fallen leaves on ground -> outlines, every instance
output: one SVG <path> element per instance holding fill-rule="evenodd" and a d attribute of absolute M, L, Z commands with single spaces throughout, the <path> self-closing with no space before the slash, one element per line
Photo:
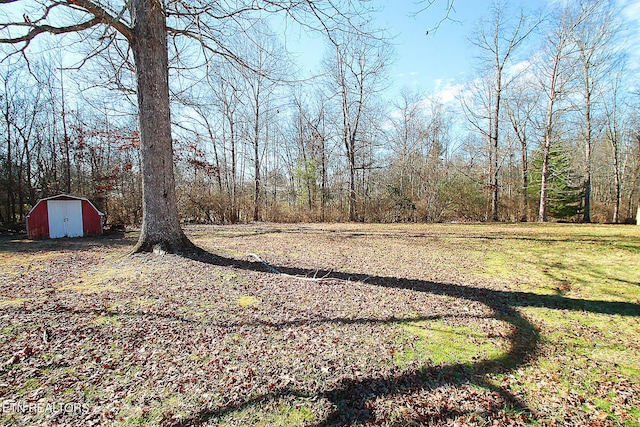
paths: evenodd
<path fill-rule="evenodd" d="M 0 400 L 4 404 L 0 419 L 4 425 L 284 425 L 521 425 L 536 421 L 544 425 L 611 425 L 638 416 L 640 387 L 618 372 L 612 372 L 611 381 L 594 385 L 594 392 L 587 396 L 571 392 L 571 379 L 553 378 L 553 371 L 536 363 L 538 356 L 569 364 L 562 351 L 554 356 L 552 343 L 527 346 L 541 325 L 522 326 L 527 320 L 505 302 L 488 301 L 492 291 L 505 285 L 470 274 L 479 260 L 461 257 L 456 267 L 442 255 L 420 250 L 423 237 L 400 234 L 343 236 L 321 229 L 310 230 L 318 239 L 299 239 L 294 230 L 265 236 L 260 228 L 233 229 L 197 227 L 189 231 L 202 247 L 227 257 L 225 262 L 204 262 L 173 255 L 126 255 L 130 238 L 111 238 L 43 243 L 34 251 L 29 242 L 5 243 L 0 276 L 0 349 Z M 420 337 L 405 326 L 430 328 L 437 321 L 448 327 L 447 333 L 470 330 L 469 341 L 489 340 L 507 356 L 490 358 L 480 352 L 470 360 L 435 361 L 420 351 Z M 319 270 L 344 273 L 340 280 L 307 281 L 264 271 L 238 256 L 236 266 L 227 251 L 254 252 L 257 238 L 263 258 L 276 267 L 304 268 L 311 277 Z M 616 405 L 617 419 L 602 410 L 601 398 Z M 594 367 L 589 363 L 577 365 L 578 377 Z M 531 393 L 530 384 L 539 384 L 539 394 Z"/>

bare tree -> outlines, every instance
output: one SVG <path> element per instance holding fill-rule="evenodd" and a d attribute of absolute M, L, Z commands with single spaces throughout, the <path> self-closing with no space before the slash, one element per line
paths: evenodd
<path fill-rule="evenodd" d="M 326 216 L 328 193 L 328 175 L 329 149 L 328 144 L 331 137 L 328 132 L 327 123 L 326 101 L 320 92 L 315 93 L 315 99 L 305 95 L 306 86 L 302 85 L 295 93 L 292 101 L 295 108 L 294 115 L 295 123 L 291 133 L 296 142 L 298 153 L 297 167 L 294 171 L 302 185 L 298 185 L 298 188 L 302 187 L 306 193 L 306 200 L 309 212 L 312 216 L 316 215 L 319 195 L 320 213 L 319 220 L 324 221 Z"/>
<path fill-rule="evenodd" d="M 506 3 L 502 0 L 496 0 L 492 7 L 492 17 L 489 25 L 482 22 L 477 34 L 470 40 L 481 52 L 480 59 L 484 66 L 485 70 L 492 82 L 488 85 L 487 104 L 489 114 L 484 125 L 477 126 L 489 140 L 490 160 L 489 184 L 492 193 L 491 214 L 492 221 L 499 221 L 499 183 L 500 127 L 504 89 L 508 86 L 509 82 L 506 68 L 511 62 L 516 51 L 539 24 L 539 20 L 529 24 L 523 11 L 521 11 L 514 25 L 511 24 L 509 12 Z"/>
<path fill-rule="evenodd" d="M 421 140 L 426 137 L 427 118 L 424 109 L 424 105 L 420 102 L 425 99 L 425 95 L 420 92 L 411 91 L 407 88 L 402 88 L 399 99 L 394 105 L 397 117 L 391 117 L 392 128 L 389 135 L 393 154 L 391 161 L 393 166 L 390 171 L 391 175 L 399 174 L 394 177 L 394 181 L 401 193 L 415 196 L 414 180 L 418 177 L 413 172 L 419 170 L 419 166 L 413 163 L 422 156 L 414 155 L 421 152 Z"/>
<path fill-rule="evenodd" d="M 3 218 L 3 222 L 13 223 L 15 220 L 15 195 L 13 165 L 14 165 L 14 140 L 13 136 L 15 124 L 15 91 L 11 90 L 15 73 L 15 71 L 8 71 L 2 77 L 3 88 L 2 105 L 2 124 L 6 147 L 5 162 L 6 187 L 5 212 L 7 219 Z"/>
<path fill-rule="evenodd" d="M 224 181 L 229 201 L 229 215 L 228 220 L 233 223 L 238 222 L 238 199 L 239 187 L 238 166 L 240 154 L 240 135 L 241 93 L 242 89 L 238 74 L 234 73 L 228 63 L 219 66 L 217 78 L 212 89 L 215 94 L 217 107 L 221 115 L 221 134 L 220 139 L 222 146 L 223 167 L 221 172 L 224 176 Z"/>
<path fill-rule="evenodd" d="M 285 70 L 293 68 L 288 62 L 282 47 L 278 43 L 274 34 L 264 26 L 252 27 L 251 31 L 257 33 L 254 39 L 264 41 L 261 45 L 250 43 L 244 48 L 248 53 L 247 58 L 255 69 L 243 69 L 244 80 L 247 87 L 247 105 L 250 109 L 251 137 L 253 170 L 254 174 L 254 180 L 253 221 L 261 220 L 261 212 L 263 185 L 261 173 L 262 167 L 262 161 L 267 144 L 268 128 L 270 118 L 278 111 L 274 97 L 279 83 L 286 81 Z"/>
<path fill-rule="evenodd" d="M 383 38 L 366 37 L 361 34 L 345 34 L 338 38 L 334 36 L 331 40 L 331 52 L 324 65 L 330 79 L 329 84 L 331 89 L 336 87 L 339 106 L 339 115 L 342 143 L 344 147 L 348 166 L 349 182 L 348 196 L 349 204 L 349 220 L 354 221 L 358 220 L 356 183 L 357 157 L 361 138 L 363 119 L 374 98 L 384 87 L 384 73 L 389 62 L 390 48 Z"/>
<path fill-rule="evenodd" d="M 572 40 L 575 27 L 579 22 L 569 8 L 564 8 L 551 22 L 552 27 L 545 38 L 543 56 L 539 61 L 539 66 L 535 73 L 538 77 L 546 98 L 546 106 L 542 128 L 542 143 L 543 147 L 540 192 L 540 199 L 538 213 L 538 222 L 547 222 L 547 207 L 548 185 L 550 174 L 549 162 L 552 145 L 556 136 L 559 116 L 562 110 L 558 108 L 558 102 L 567 95 L 564 91 L 571 78 L 572 68 L 568 62 L 572 53 Z"/>
<path fill-rule="evenodd" d="M 169 96 L 169 71 L 168 34 L 201 49 L 204 63 L 212 54 L 238 61 L 239 56 L 225 46 L 219 30 L 226 25 L 231 27 L 258 12 L 284 12 L 302 24 L 312 28 L 315 21 L 317 28 L 328 33 L 350 24 L 344 20 L 354 11 L 350 3 L 337 0 L 314 0 L 277 2 L 265 1 L 246 1 L 213 3 L 201 0 L 191 1 L 133 0 L 121 3 L 111 2 L 98 3 L 90 0 L 43 0 L 33 3 L 20 0 L 8 0 L 1 3 L 12 9 L 3 16 L 15 17 L 8 22 L 0 22 L 0 42 L 15 45 L 18 53 L 27 55 L 29 46 L 41 34 L 57 35 L 79 33 L 96 42 L 95 54 L 118 42 L 127 44 L 131 51 L 135 68 L 141 144 L 144 212 L 141 234 L 134 251 L 150 251 L 155 250 L 175 252 L 192 251 L 195 247 L 185 235 L 180 226 L 176 201 Z M 175 53 L 180 59 L 188 49 Z M 21 6 L 23 14 L 15 14 L 17 6 Z M 172 46 L 181 46 L 175 41 Z"/>
<path fill-rule="evenodd" d="M 0 214 L 0 222 L 5 223 L 12 227 L 24 220 L 25 209 L 25 202 L 32 203 L 35 195 L 32 184 L 32 175 L 34 164 L 33 153 L 39 148 L 34 146 L 37 127 L 46 105 L 44 98 L 45 94 L 42 86 L 37 84 L 33 76 L 20 66 L 25 64 L 18 62 L 12 62 L 0 69 L 0 135 L 3 140 L 0 152 L 4 149 L 0 166 L 3 172 L 0 182 L 0 192 L 4 210 L 4 215 Z M 40 64 L 34 64 L 34 70 L 38 69 Z"/>
<path fill-rule="evenodd" d="M 135 251 L 150 251 L 158 248 L 163 251 L 181 251 L 194 247 L 181 230 L 178 218 L 175 192 L 169 99 L 167 29 L 165 8 L 158 0 L 135 0 L 116 9 L 109 5 L 103 6 L 88 0 L 43 2 L 39 14 L 21 22 L 0 23 L 4 35 L 0 42 L 15 44 L 23 54 L 36 37 L 42 34 L 65 34 L 87 31 L 95 35 L 102 26 L 111 37 L 115 36 L 113 30 L 126 39 L 131 48 L 136 68 L 139 119 L 142 153 L 144 214 L 142 231 Z M 70 21 L 58 26 L 49 22 L 49 15 L 60 9 L 65 9 Z M 25 14 L 30 11 L 25 2 L 11 1 L 23 5 Z M 22 33 L 17 36 L 11 36 L 16 32 Z"/>
<path fill-rule="evenodd" d="M 583 222 L 591 222 L 592 182 L 592 154 L 595 137 L 594 111 L 597 102 L 598 88 L 609 71 L 614 59 L 615 53 L 614 42 L 616 34 L 614 11 L 608 0 L 581 0 L 577 14 L 580 21 L 574 32 L 575 49 L 582 69 L 582 112 L 583 118 L 582 137 L 584 141 L 585 159 L 584 196 L 584 203 Z"/>
<path fill-rule="evenodd" d="M 528 197 L 529 185 L 529 158 L 530 142 L 535 125 L 534 121 L 534 117 L 539 100 L 539 92 L 533 89 L 527 80 L 531 73 L 525 72 L 513 85 L 509 90 L 505 100 L 505 109 L 515 137 L 520 147 L 521 156 L 520 160 L 521 182 L 521 211 L 520 220 L 525 223 L 528 219 L 529 209 Z"/>
<path fill-rule="evenodd" d="M 604 100 L 603 105 L 605 112 L 605 130 L 604 134 L 605 140 L 609 142 L 611 149 L 612 170 L 614 179 L 614 184 L 615 198 L 612 222 L 617 224 L 620 220 L 620 211 L 622 200 L 622 185 L 620 159 L 621 146 L 624 132 L 624 127 L 621 108 L 623 102 L 622 98 L 621 89 L 622 72 L 615 72 L 612 77 L 610 85 L 605 89 L 608 93 Z"/>

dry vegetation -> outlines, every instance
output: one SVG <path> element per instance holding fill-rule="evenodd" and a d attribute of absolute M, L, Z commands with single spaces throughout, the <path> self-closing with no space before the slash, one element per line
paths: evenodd
<path fill-rule="evenodd" d="M 223 426 L 370 425 L 640 425 L 640 227 L 556 225 L 256 225 L 187 228 L 188 236 L 213 255 L 192 259 L 171 255 L 126 255 L 135 242 L 135 233 L 100 238 L 36 242 L 9 236 L 0 236 L 0 423 L 7 425 L 219 425 Z M 266 266 L 246 256 L 253 252 L 283 273 L 325 279 L 311 282 L 269 272 Z"/>

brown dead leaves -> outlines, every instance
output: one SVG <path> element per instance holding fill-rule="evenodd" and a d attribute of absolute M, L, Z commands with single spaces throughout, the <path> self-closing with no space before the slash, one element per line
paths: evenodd
<path fill-rule="evenodd" d="M 203 248 L 232 250 L 237 266 L 216 265 L 175 256 L 139 255 L 123 258 L 128 247 L 120 241 L 102 240 L 103 248 L 93 244 L 83 250 L 79 241 L 52 243 L 48 250 L 15 253 L 20 263 L 4 252 L 0 300 L 16 302 L 0 305 L 0 400 L 41 405 L 57 402 L 85 404 L 79 412 L 7 411 L 0 414 L 1 423 L 19 425 L 247 425 L 263 423 L 271 425 L 521 425 L 534 419 L 553 426 L 560 410 L 575 417 L 576 425 L 613 425 L 612 418 L 598 419 L 600 408 L 588 406 L 594 399 L 548 392 L 541 403 L 521 384 L 544 379 L 542 367 L 530 371 L 527 365 L 517 368 L 511 377 L 503 360 L 484 360 L 482 354 L 466 363 L 433 363 L 427 354 L 401 360 L 404 349 L 421 348 L 404 327 L 412 322 L 440 320 L 454 332 L 474 327 L 481 335 L 468 337 L 472 341 L 487 337 L 509 351 L 521 326 L 493 301 L 484 301 L 483 290 L 494 286 L 470 274 L 478 260 L 462 258 L 453 266 L 443 252 L 423 251 L 424 238 L 398 235 L 392 229 L 385 235 L 356 235 L 349 230 L 336 232 L 313 228 L 301 236 L 295 229 L 272 230 L 237 228 L 194 228 L 192 232 Z M 302 268 L 311 276 L 316 269 L 345 273 L 341 281 L 310 282 L 244 268 L 243 254 L 257 252 L 274 266 Z M 429 292 L 427 286 L 384 286 L 383 277 L 429 281 L 440 280 L 444 290 L 449 282 L 477 288 L 480 296 L 472 298 L 445 292 Z M 637 404 L 636 385 L 620 380 L 610 384 L 622 409 Z M 557 396 L 561 396 L 556 409 L 540 410 Z M 367 274 L 378 278 L 375 284 L 366 280 Z M 29 249 L 26 243 L 13 250 Z M 489 383 L 486 373 L 498 380 Z"/>

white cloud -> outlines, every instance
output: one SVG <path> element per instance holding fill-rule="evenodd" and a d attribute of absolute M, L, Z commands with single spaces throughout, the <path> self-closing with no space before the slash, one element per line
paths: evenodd
<path fill-rule="evenodd" d="M 452 84 L 449 82 L 441 88 L 436 86 L 436 92 L 430 97 L 442 103 L 446 104 L 457 101 L 458 98 L 465 88 L 465 85 L 460 83 L 456 84 Z"/>
<path fill-rule="evenodd" d="M 519 74 L 528 70 L 531 66 L 531 60 L 524 60 L 511 65 L 510 65 L 506 71 L 506 74 L 511 76 L 515 76 Z"/>
<path fill-rule="evenodd" d="M 623 14 L 626 20 L 631 22 L 635 21 L 636 25 L 640 26 L 640 2 L 634 1 L 630 1 L 623 5 Z"/>
<path fill-rule="evenodd" d="M 454 80 L 451 78 L 446 79 L 440 78 L 434 80 L 434 92 L 438 92 L 451 85 L 452 85 Z"/>

